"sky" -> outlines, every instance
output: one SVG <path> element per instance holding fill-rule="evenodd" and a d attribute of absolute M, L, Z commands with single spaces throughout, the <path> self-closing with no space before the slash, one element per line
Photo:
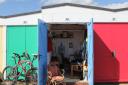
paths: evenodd
<path fill-rule="evenodd" d="M 51 4 L 62 3 L 66 2 L 73 3 L 78 3 L 84 5 L 91 5 L 103 7 L 115 9 L 117 8 L 121 8 L 128 7 L 128 0 L 0 0 L 0 16 L 5 16 L 18 14 L 23 13 L 38 11 L 40 10 L 42 6 Z"/>

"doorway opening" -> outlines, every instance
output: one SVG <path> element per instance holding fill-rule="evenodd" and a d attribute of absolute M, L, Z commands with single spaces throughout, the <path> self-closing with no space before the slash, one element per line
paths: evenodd
<path fill-rule="evenodd" d="M 88 71 L 88 67 L 87 50 L 87 27 L 86 25 L 78 24 L 50 24 L 48 28 L 48 35 L 50 35 L 52 47 L 52 52 L 50 60 L 46 61 L 49 63 L 53 61 L 58 61 L 58 62 L 60 69 L 62 69 L 64 73 L 64 81 L 67 82 L 76 82 L 84 80 L 88 81 L 87 80 Z"/>

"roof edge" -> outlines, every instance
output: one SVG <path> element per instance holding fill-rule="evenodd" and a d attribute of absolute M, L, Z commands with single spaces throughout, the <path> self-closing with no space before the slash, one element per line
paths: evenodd
<path fill-rule="evenodd" d="M 6 16 L 0 16 L 0 18 L 8 18 L 15 17 L 19 16 L 28 15 L 39 13 L 41 13 L 41 10 L 37 11 L 25 13 L 18 14 Z"/>
<path fill-rule="evenodd" d="M 128 8 L 124 8 L 114 9 L 102 7 L 92 6 L 88 5 L 84 5 L 72 3 L 61 3 L 63 4 L 58 4 L 46 6 L 42 6 L 42 9 L 55 8 L 55 7 L 68 6 L 72 6 L 86 8 L 95 9 L 107 11 L 114 12 L 116 12 L 128 10 Z"/>

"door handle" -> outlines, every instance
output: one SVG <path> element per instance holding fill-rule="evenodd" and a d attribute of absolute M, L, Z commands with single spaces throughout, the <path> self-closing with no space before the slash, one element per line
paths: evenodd
<path fill-rule="evenodd" d="M 116 50 L 112 51 L 112 55 L 115 59 L 116 55 L 116 51 L 114 51 Z"/>

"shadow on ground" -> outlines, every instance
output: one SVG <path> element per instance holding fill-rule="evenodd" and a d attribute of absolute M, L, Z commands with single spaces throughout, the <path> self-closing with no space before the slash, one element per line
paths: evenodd
<path fill-rule="evenodd" d="M 93 85 L 128 85 L 128 81 L 127 83 L 96 83 Z"/>

